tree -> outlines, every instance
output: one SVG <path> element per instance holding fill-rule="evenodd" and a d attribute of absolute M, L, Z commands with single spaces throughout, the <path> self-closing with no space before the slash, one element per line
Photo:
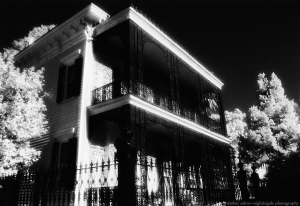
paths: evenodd
<path fill-rule="evenodd" d="M 238 150 L 240 158 L 242 158 L 244 162 L 255 163 L 259 165 L 263 164 L 279 156 L 287 156 L 293 152 L 298 151 L 300 139 L 300 128 L 297 105 L 293 100 L 289 100 L 286 96 L 280 80 L 273 72 L 269 81 L 264 74 L 259 74 L 258 77 L 257 103 L 253 106 L 249 108 L 248 114 L 246 118 L 246 123 L 244 120 L 244 114 L 237 109 L 233 112 L 225 112 L 225 115 L 227 123 L 228 134 L 233 140 L 233 144 Z"/>
<path fill-rule="evenodd" d="M 56 26 L 54 25 L 41 25 L 41 26 L 33 28 L 33 30 L 31 30 L 27 36 L 18 40 L 16 40 L 13 42 L 13 46 L 16 50 L 20 51 L 31 44 L 46 33 L 50 30 L 54 28 Z"/>
<path fill-rule="evenodd" d="M 256 163 L 260 164 L 265 163 L 279 156 L 287 156 L 297 151 L 300 138 L 300 124 L 298 123 L 299 119 L 297 112 L 297 105 L 293 100 L 289 100 L 286 96 L 280 80 L 273 72 L 270 81 L 265 77 L 265 74 L 258 74 L 258 84 L 259 88 L 257 91 L 258 103 L 249 109 L 248 124 L 249 133 L 247 139 L 252 142 L 252 145 L 258 145 L 254 151 L 257 154 Z"/>
<path fill-rule="evenodd" d="M 285 201 L 296 200 L 300 191 L 300 159 L 299 161 L 300 153 L 299 147 L 300 145 L 300 128 L 297 104 L 293 100 L 289 100 L 286 96 L 280 80 L 273 72 L 269 81 L 264 74 L 259 74 L 257 82 L 258 83 L 257 98 L 256 104 L 249 108 L 246 118 L 244 114 L 237 109 L 233 112 L 225 112 L 225 116 L 227 124 L 228 133 L 232 140 L 232 145 L 235 149 L 238 157 L 241 161 L 247 165 L 254 164 L 257 166 L 264 164 L 268 165 L 268 171 L 266 175 L 268 181 L 269 195 L 274 200 L 281 200 Z"/>
<path fill-rule="evenodd" d="M 241 160 L 244 164 L 244 169 L 247 173 L 249 177 L 252 170 L 251 169 L 251 164 L 248 163 L 252 161 L 244 161 L 246 160 L 244 157 L 243 152 L 245 149 L 247 150 L 249 146 L 244 143 L 243 139 L 247 136 L 248 132 L 248 127 L 246 121 L 246 114 L 241 111 L 242 110 L 236 109 L 233 112 L 225 111 L 225 117 L 228 136 L 229 136 L 231 140 L 230 145 L 232 146 L 234 153 L 234 160 L 235 166 L 233 169 L 234 172 L 237 167 L 238 169 L 238 164 Z"/>
<path fill-rule="evenodd" d="M 225 111 L 225 115 L 227 131 L 228 134 L 231 139 L 231 143 L 230 143 L 234 150 L 235 156 L 235 161 L 236 165 L 238 164 L 239 154 L 239 140 L 240 136 L 245 136 L 247 131 L 247 125 L 245 121 L 246 116 L 247 115 L 238 109 L 235 109 L 233 112 Z"/>
<path fill-rule="evenodd" d="M 13 48 L 4 49 L 0 54 L 0 174 L 14 173 L 21 169 L 25 169 L 31 166 L 33 162 L 37 161 L 40 155 L 40 152 L 30 146 L 29 141 L 31 139 L 42 135 L 47 131 L 46 126 L 47 122 L 44 113 L 47 110 L 43 100 L 47 93 L 43 92 L 43 85 L 44 81 L 43 76 L 43 68 L 38 70 L 32 67 L 22 69 L 15 67 L 13 59 L 15 54 L 16 54 L 30 44 L 54 27 L 54 25 L 46 26 L 42 25 L 29 32 L 28 36 L 13 42 Z"/>

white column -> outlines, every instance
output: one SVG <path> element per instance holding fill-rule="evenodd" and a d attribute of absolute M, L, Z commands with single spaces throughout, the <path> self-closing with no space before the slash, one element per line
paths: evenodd
<path fill-rule="evenodd" d="M 89 154 L 88 133 L 88 126 L 87 124 L 88 120 L 87 107 L 91 105 L 91 95 L 93 78 L 92 78 L 94 66 L 94 62 L 93 51 L 92 41 L 90 41 L 86 40 L 83 64 L 82 86 L 82 90 L 80 110 L 80 122 L 79 126 L 78 155 L 78 159 L 77 164 L 83 163 L 87 163 L 88 160 L 89 162 Z"/>
<path fill-rule="evenodd" d="M 92 78 L 94 66 L 93 47 L 91 39 L 86 38 L 84 51 L 83 62 L 82 83 L 82 87 L 80 99 L 81 104 L 80 105 L 79 131 L 78 145 L 78 149 L 77 168 L 81 165 L 85 166 L 84 165 L 89 163 L 89 152 L 88 129 L 88 118 L 87 107 L 91 105 Z M 83 193 L 87 186 L 87 182 L 88 174 L 84 175 L 84 172 L 82 171 L 82 175 L 83 176 L 79 177 L 79 172 L 77 172 L 77 179 L 83 180 L 83 183 L 78 182 L 76 186 L 75 193 L 75 199 L 74 206 L 83 205 Z M 81 196 L 80 198 L 80 202 L 78 202 L 78 195 L 79 191 Z"/>

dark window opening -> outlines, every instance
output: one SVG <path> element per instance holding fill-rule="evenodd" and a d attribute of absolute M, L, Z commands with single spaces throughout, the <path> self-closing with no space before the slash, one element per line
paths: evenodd
<path fill-rule="evenodd" d="M 145 84 L 155 90 L 160 92 L 167 96 L 171 96 L 170 87 L 170 77 L 167 64 L 167 61 L 162 50 L 156 45 L 153 43 L 147 43 L 144 45 L 143 52 L 143 58 L 144 78 L 143 80 Z"/>
<path fill-rule="evenodd" d="M 174 194 L 174 184 L 173 179 L 175 178 L 174 174 L 172 170 L 172 166 L 173 160 L 175 155 L 174 150 L 172 143 L 172 138 L 171 134 L 167 131 L 165 127 L 159 124 L 158 124 L 149 128 L 147 132 L 146 141 L 146 165 L 148 174 L 147 175 L 147 187 L 149 195 L 154 194 L 159 194 L 165 191 L 171 195 L 164 196 L 163 202 L 167 202 L 171 205 L 174 205 L 174 196 L 170 194 Z M 143 172 L 138 167 L 137 169 L 137 174 L 139 178 Z M 137 180 L 137 185 L 141 185 L 141 182 Z"/>
<path fill-rule="evenodd" d="M 93 45 L 94 53 L 95 60 L 99 63 L 111 69 L 112 71 L 112 81 L 116 81 L 124 78 L 130 74 L 125 72 L 128 71 L 129 65 L 128 49 L 129 39 L 127 35 L 129 31 L 129 21 L 126 21 L 113 28 L 108 30 L 103 33 L 99 34 L 98 36 L 94 37 Z"/>
<path fill-rule="evenodd" d="M 95 57 L 96 61 L 112 69 L 113 82 L 124 77 L 124 49 L 123 44 L 120 37 L 118 36 L 114 36 L 102 37 L 100 36 L 97 40 L 94 45 Z"/>
<path fill-rule="evenodd" d="M 49 187 L 51 190 L 55 190 L 58 187 L 69 189 L 74 189 L 75 185 L 76 173 L 77 148 L 77 138 L 70 138 L 67 142 L 63 143 L 55 142 L 53 144 L 52 151 L 51 168 L 52 172 L 51 179 Z M 54 183 L 57 182 L 57 184 Z"/>
<path fill-rule="evenodd" d="M 65 95 L 64 93 L 65 99 L 67 99 L 73 96 L 73 88 L 72 90 L 74 83 L 74 71 L 75 65 L 73 65 L 66 68 L 66 84 L 64 85 L 65 89 Z"/>
<path fill-rule="evenodd" d="M 64 143 L 61 144 L 60 155 L 60 166 L 65 167 L 63 166 L 67 166 L 68 162 L 68 142 Z"/>
<path fill-rule="evenodd" d="M 68 66 L 64 65 L 60 67 L 59 72 L 58 88 L 57 93 L 57 103 L 61 102 L 72 97 L 77 96 L 80 94 L 81 86 L 81 81 L 83 62 L 83 58 L 80 58 L 76 59 L 74 64 Z"/>
<path fill-rule="evenodd" d="M 182 66 L 180 66 L 178 70 L 179 89 L 180 95 L 180 102 L 184 105 L 188 107 L 193 110 L 196 110 L 198 105 L 198 100 L 197 102 L 198 97 L 197 88 L 197 84 L 194 76 L 192 71 L 186 67 Z"/>

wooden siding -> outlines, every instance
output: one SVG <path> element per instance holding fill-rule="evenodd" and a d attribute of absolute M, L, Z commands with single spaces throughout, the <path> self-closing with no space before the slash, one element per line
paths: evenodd
<path fill-rule="evenodd" d="M 79 120 L 80 112 L 80 96 L 70 98 L 60 103 L 56 103 L 59 72 L 59 69 L 62 64 L 59 60 L 67 55 L 79 49 L 83 50 L 84 40 L 74 46 L 59 54 L 53 58 L 41 65 L 45 69 L 44 74 L 44 91 L 48 93 L 48 96 L 44 100 L 47 110 L 45 113 L 48 124 L 48 133 L 39 138 L 32 139 L 30 143 L 35 148 L 42 151 L 41 159 L 35 163 L 34 163 L 33 167 L 39 167 L 41 166 L 46 167 L 50 166 L 52 149 L 52 146 L 55 141 L 61 142 L 74 136 L 72 135 L 68 135 L 65 137 L 62 135 L 55 135 L 63 132 L 67 130 L 71 131 L 74 127 L 75 131 L 74 137 L 78 137 Z"/>
<path fill-rule="evenodd" d="M 57 92 L 57 88 L 59 72 L 59 67 L 62 66 L 60 59 L 69 54 L 79 49 L 83 50 L 82 49 L 84 43 L 80 43 L 58 55 L 50 60 L 41 66 L 45 68 L 44 78 L 45 82 L 44 90 L 50 95 L 45 98 L 45 103 L 47 108 L 46 115 L 48 121 L 49 133 L 53 133 L 68 129 L 73 127 L 78 128 L 78 121 L 80 109 L 79 100 L 80 102 L 80 96 L 70 98 L 60 103 L 56 103 Z"/>
<path fill-rule="evenodd" d="M 51 160 L 52 146 L 54 140 L 50 134 L 47 134 L 40 137 L 36 138 L 30 140 L 30 145 L 34 148 L 40 151 L 41 151 L 41 158 L 36 162 L 32 165 L 32 168 L 39 168 L 43 167 L 46 168 L 50 167 Z"/>

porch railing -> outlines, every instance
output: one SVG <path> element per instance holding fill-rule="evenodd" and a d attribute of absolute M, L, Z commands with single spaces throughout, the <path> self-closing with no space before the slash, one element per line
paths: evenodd
<path fill-rule="evenodd" d="M 183 105 L 171 98 L 135 80 L 119 80 L 103 86 L 92 91 L 92 105 L 94 105 L 103 102 L 126 95 L 130 94 L 135 96 L 142 100 L 159 107 L 165 110 L 183 118 L 191 121 L 199 125 L 203 126 L 220 134 L 226 135 L 226 131 L 225 124 L 214 120 L 209 117 L 205 114 L 194 110 L 187 107 Z"/>

